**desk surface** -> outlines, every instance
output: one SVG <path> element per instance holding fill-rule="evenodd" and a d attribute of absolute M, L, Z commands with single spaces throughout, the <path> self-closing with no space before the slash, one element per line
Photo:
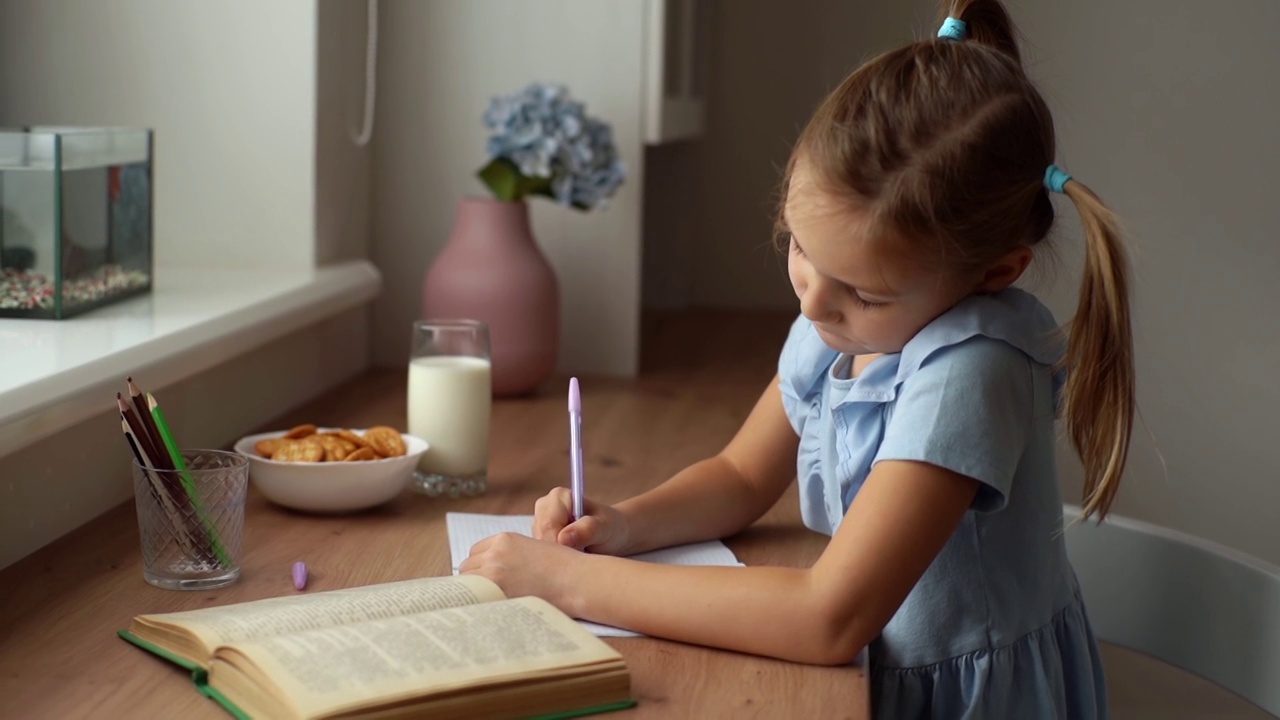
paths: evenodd
<path fill-rule="evenodd" d="M 227 717 L 220 708 L 197 693 L 186 673 L 125 643 L 114 634 L 136 614 L 198 608 L 293 593 L 289 569 L 296 559 L 308 562 L 311 592 L 450 572 L 444 512 L 530 513 L 534 499 L 567 480 L 567 441 L 564 430 L 564 380 L 558 378 L 537 397 L 495 402 L 489 493 L 477 498 L 441 501 L 407 492 L 380 509 L 343 517 L 307 516 L 275 507 L 252 491 L 248 503 L 242 580 L 227 588 L 203 592 L 174 592 L 151 587 L 142 580 L 137 527 L 132 503 L 123 505 L 0 573 L 0 717 Z M 654 359 L 640 380 L 584 379 L 586 470 L 597 499 L 614 502 L 654 485 L 682 467 L 721 448 L 745 416 L 768 377 L 781 334 L 747 329 L 734 354 L 715 356 L 720 343 L 659 328 L 659 338 L 703 352 Z M 610 717 L 865 717 L 868 702 L 864 669 L 814 667 L 647 638 L 607 639 L 625 656 L 639 707 Z M 269 430 L 305 421 L 352 427 L 405 423 L 404 373 L 375 370 L 270 423 Z M 794 486 L 771 512 L 749 530 L 726 541 L 743 563 L 807 566 L 819 556 L 826 539 L 802 528 Z"/>

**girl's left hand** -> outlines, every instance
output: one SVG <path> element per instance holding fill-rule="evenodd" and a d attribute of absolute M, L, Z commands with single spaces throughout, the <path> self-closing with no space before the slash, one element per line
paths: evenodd
<path fill-rule="evenodd" d="M 554 542 L 540 541 L 515 533 L 501 533 L 478 542 L 471 549 L 469 557 L 464 560 L 459 569 L 462 574 L 478 574 L 496 583 L 508 597 L 535 596 L 543 598 L 561 610 L 572 615 L 569 605 L 568 577 L 574 565 L 584 557 L 583 553 Z"/>

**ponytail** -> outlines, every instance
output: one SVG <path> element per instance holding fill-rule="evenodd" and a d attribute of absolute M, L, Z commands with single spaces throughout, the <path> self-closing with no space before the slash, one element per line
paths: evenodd
<path fill-rule="evenodd" d="M 1086 187 L 1050 163 L 1044 179 L 1046 189 L 1068 195 L 1081 217 L 1086 245 L 1084 271 L 1076 313 L 1071 325 L 1064 362 L 1067 368 L 1064 411 L 1066 430 L 1084 466 L 1083 517 L 1105 517 L 1117 492 L 1126 463 L 1135 415 L 1135 382 L 1128 291 L 1128 263 L 1116 216 Z M 1014 62 L 1022 73 L 1015 27 L 1001 0 L 942 0 L 943 28 L 938 35 L 992 48 Z M 1030 225 L 1025 236 L 1042 239 L 1053 221 L 1053 211 L 1043 192 L 1039 193 L 1036 207 L 1029 211 Z M 1034 92 L 1027 93 L 1040 129 L 1039 144 L 1052 158 L 1053 136 L 1048 109 Z M 1032 148 L 1021 155 L 1029 159 L 1038 155 Z M 973 57 L 962 60 L 973 67 Z"/>
<path fill-rule="evenodd" d="M 1064 412 L 1068 434 L 1084 465 L 1083 520 L 1095 513 L 1104 519 L 1117 492 L 1126 461 L 1135 413 L 1135 381 L 1128 293 L 1128 264 L 1116 217 L 1089 188 L 1073 179 L 1066 183 L 1063 192 L 1071 199 L 1081 218 L 1086 246 L 1083 277 L 1075 316 L 1071 323 L 1066 355 L 1067 375 Z"/>
<path fill-rule="evenodd" d="M 1022 62 L 1013 22 L 1003 4 L 997 0 L 943 0 L 943 17 L 952 17 L 965 23 L 966 29 L 966 41 L 991 47 L 1009 57 L 1021 68 Z"/>

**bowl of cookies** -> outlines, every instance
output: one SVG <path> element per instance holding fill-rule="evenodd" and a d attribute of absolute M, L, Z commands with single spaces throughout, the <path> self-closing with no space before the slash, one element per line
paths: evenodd
<path fill-rule="evenodd" d="M 376 426 L 365 429 L 329 428 L 306 424 L 286 430 L 246 436 L 235 443 L 234 450 L 247 457 L 250 464 L 250 482 L 271 502 L 297 510 L 319 513 L 355 512 L 382 504 L 397 496 L 408 484 L 419 458 L 428 448 L 427 441 L 386 426 Z"/>

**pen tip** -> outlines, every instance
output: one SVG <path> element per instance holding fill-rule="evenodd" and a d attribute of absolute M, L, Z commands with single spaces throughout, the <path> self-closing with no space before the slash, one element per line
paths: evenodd
<path fill-rule="evenodd" d="M 570 412 L 577 413 L 581 413 L 581 401 L 578 381 L 575 376 L 570 379 L 568 402 Z"/>

